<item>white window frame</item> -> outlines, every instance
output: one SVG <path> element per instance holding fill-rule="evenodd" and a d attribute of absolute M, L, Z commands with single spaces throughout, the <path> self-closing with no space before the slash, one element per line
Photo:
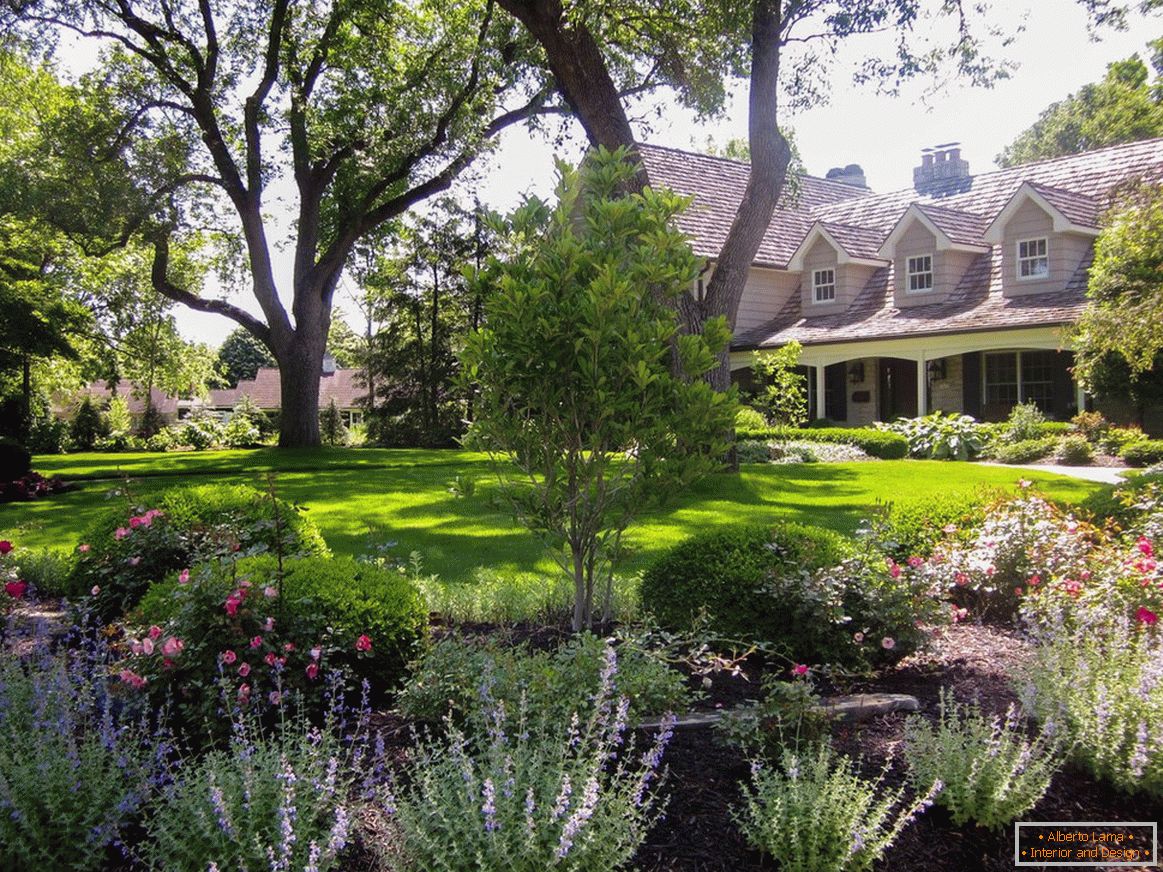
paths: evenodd
<path fill-rule="evenodd" d="M 835 302 L 836 298 L 836 276 L 834 268 L 814 269 L 812 274 L 813 302 L 819 304 Z"/>
<path fill-rule="evenodd" d="M 1016 277 L 1018 281 L 1043 281 L 1050 277 L 1048 253 L 1049 249 L 1047 237 L 1034 237 L 1019 240 L 1015 243 L 1016 269 Z M 1034 254 L 1030 254 L 1029 246 L 1033 246 Z M 1041 246 L 1041 254 L 1037 253 L 1039 242 Z M 1027 267 L 1030 271 L 1024 274 L 1022 270 Z M 1023 246 L 1028 247 L 1023 255 Z"/>
<path fill-rule="evenodd" d="M 933 254 L 928 254 L 906 257 L 906 268 L 905 287 L 906 293 L 913 294 L 931 293 L 934 289 Z M 919 278 L 927 276 L 927 284 L 922 286 L 914 287 L 914 278 Z M 927 260 L 927 267 L 924 265 Z"/>

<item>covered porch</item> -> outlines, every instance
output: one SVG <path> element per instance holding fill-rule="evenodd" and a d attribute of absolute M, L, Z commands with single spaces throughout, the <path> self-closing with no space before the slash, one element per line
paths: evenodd
<path fill-rule="evenodd" d="M 1070 372 L 1074 356 L 1058 327 L 1042 327 L 1010 330 L 805 345 L 800 362 L 808 378 L 809 419 L 824 417 L 849 426 L 862 426 L 899 417 L 914 417 L 934 411 L 961 412 L 986 421 L 1004 420 L 1016 403 L 1033 402 L 1051 419 L 1067 420 L 1085 406 L 1085 395 L 1076 385 Z M 750 352 L 732 353 L 732 369 L 750 367 Z"/>

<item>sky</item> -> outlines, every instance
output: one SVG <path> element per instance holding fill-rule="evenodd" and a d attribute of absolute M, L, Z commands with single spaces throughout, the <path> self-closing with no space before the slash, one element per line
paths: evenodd
<path fill-rule="evenodd" d="M 1163 19 L 1134 21 L 1126 32 L 1104 32 L 1100 42 L 1088 36 L 1084 12 L 1074 0 L 1001 0 L 994 8 L 1004 9 L 1007 22 L 1025 20 L 1025 29 L 1004 54 L 1020 66 L 991 89 L 954 86 L 932 97 L 919 82 L 893 98 L 853 87 L 849 77 L 836 73 L 830 101 L 789 118 L 807 173 L 822 176 L 832 167 L 856 163 L 864 169 L 868 185 L 877 193 L 911 187 L 913 167 L 919 164 L 921 148 L 958 141 L 973 174 L 995 169 L 994 157 L 1022 131 L 1031 125 L 1046 106 L 1104 75 L 1107 64 L 1137 53 L 1145 57 L 1145 43 L 1163 33 Z M 494 209 L 510 209 L 527 192 L 547 197 L 552 191 L 554 147 L 548 138 L 530 134 L 522 127 L 505 131 L 495 152 L 480 163 L 484 175 L 472 191 Z M 640 139 L 671 147 L 702 150 L 709 135 L 720 145 L 732 138 L 747 138 L 746 87 L 741 85 L 733 94 L 724 117 L 702 123 L 671 100 L 661 99 L 661 115 Z M 189 338 L 218 345 L 235 324 L 224 317 L 187 311 L 179 313 L 180 330 Z M 840 68 L 868 52 L 870 45 L 855 43 L 843 47 L 837 61 Z M 355 290 L 346 278 L 337 295 L 337 309 L 350 319 L 356 310 L 344 297 Z M 576 131 L 558 155 L 571 162 L 579 157 L 584 143 Z M 247 298 L 234 301 L 253 309 Z"/>

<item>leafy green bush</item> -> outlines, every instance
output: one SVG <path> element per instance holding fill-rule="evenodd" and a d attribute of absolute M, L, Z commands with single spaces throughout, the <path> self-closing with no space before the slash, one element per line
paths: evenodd
<path fill-rule="evenodd" d="M 453 724 L 444 738 L 423 740 L 404 766 L 400 785 L 386 794 L 383 808 L 389 843 L 397 849 L 384 864 L 393 869 L 424 870 L 446 869 L 527 870 L 557 869 L 596 872 L 626 868 L 663 810 L 657 795 L 663 751 L 672 735 L 673 719 L 666 719 L 650 747 L 639 753 L 632 737 L 626 736 L 628 710 L 616 693 L 614 679 L 618 665 L 612 648 L 606 647 L 595 693 L 584 709 L 570 719 L 536 718 L 536 710 L 514 709 L 493 699 L 487 682 L 481 686 L 481 701 L 471 719 L 484 727 L 467 735 Z"/>
<path fill-rule="evenodd" d="M 69 596 L 92 595 L 89 605 L 100 619 L 110 619 L 133 607 L 149 585 L 171 573 L 224 554 L 254 554 L 280 547 L 287 555 L 320 555 L 329 553 L 318 528 L 292 505 L 246 485 L 206 485 L 170 489 L 151 499 L 152 507 L 113 508 L 97 519 L 84 534 L 68 583 Z"/>
<path fill-rule="evenodd" d="M 736 450 L 738 462 L 742 464 L 755 463 L 767 463 L 771 460 L 769 443 L 759 440 L 749 439 L 736 443 Z"/>
<path fill-rule="evenodd" d="M 108 431 L 103 417 L 90 398 L 86 396 L 78 407 L 70 423 L 69 436 L 71 444 L 74 449 L 83 451 L 92 450 L 100 437 L 107 435 Z"/>
<path fill-rule="evenodd" d="M 68 438 L 69 427 L 67 422 L 51 414 L 34 417 L 31 423 L 26 445 L 33 454 L 59 454 L 63 452 Z"/>
<path fill-rule="evenodd" d="M 750 407 L 741 405 L 736 413 L 735 422 L 735 426 L 736 430 L 760 430 L 769 426 L 767 421 L 762 413 Z"/>
<path fill-rule="evenodd" d="M 733 813 L 748 843 L 774 858 L 783 872 L 853 872 L 871 869 L 914 817 L 930 803 L 930 796 L 923 793 L 910 805 L 903 805 L 904 789 L 884 786 L 884 774 L 874 782 L 857 775 L 847 757 L 836 755 L 826 743 L 806 751 L 784 750 L 779 769 L 753 764 L 753 785 L 743 785 L 744 806 Z"/>
<path fill-rule="evenodd" d="M 1111 424 L 1100 412 L 1094 411 L 1089 412 L 1083 411 L 1074 416 L 1071 421 L 1076 431 L 1094 445 L 1100 444 L 1109 432 L 1111 428 Z"/>
<path fill-rule="evenodd" d="M 762 680 L 763 695 L 759 701 L 736 706 L 723 713 L 723 717 L 715 726 L 716 732 L 730 744 L 738 746 L 747 756 L 778 757 L 784 748 L 797 749 L 803 745 L 826 740 L 832 719 L 822 708 L 822 700 L 815 691 L 810 670 L 803 664 L 792 667 L 793 680 L 788 681 L 772 672 L 765 673 Z"/>
<path fill-rule="evenodd" d="M 871 456 L 887 460 L 904 458 L 908 452 L 908 441 L 901 435 L 869 428 L 847 428 L 826 426 L 816 427 L 809 425 L 804 428 L 765 428 L 757 430 L 738 430 L 737 435 L 738 440 L 789 441 L 801 441 L 848 444 L 856 446 Z"/>
<path fill-rule="evenodd" d="M 910 780 L 916 789 L 924 790 L 936 782 L 942 784 L 935 801 L 949 809 L 954 825 L 961 826 L 971 820 L 987 828 L 1003 827 L 1034 807 L 1045 793 L 1060 763 L 1058 746 L 1045 730 L 1032 741 L 1026 738 L 1014 706 L 1010 706 L 1004 719 L 997 717 L 987 718 L 976 705 L 961 705 L 942 689 L 937 724 L 931 725 L 921 716 L 910 716 L 905 727 L 905 754 Z"/>
<path fill-rule="evenodd" d="M 70 556 L 52 549 L 23 549 L 18 550 L 19 577 L 34 589 L 38 597 L 57 597 L 66 595 L 68 588 L 68 580 L 72 564 Z"/>
<path fill-rule="evenodd" d="M 921 458 L 943 460 L 945 459 L 966 461 L 979 454 L 987 443 L 976 420 L 970 416 L 956 413 L 943 413 L 938 411 L 922 417 L 900 420 L 878 426 L 889 432 L 898 433 L 907 439 L 910 456 Z"/>
<path fill-rule="evenodd" d="M 136 672 L 149 676 L 152 687 L 182 689 L 181 704 L 189 700 L 196 714 L 214 710 L 220 663 L 233 696 L 245 684 L 251 697 L 281 686 L 307 690 L 321 687 L 325 671 L 338 667 L 387 687 L 401 676 L 427 625 L 427 608 L 413 584 L 401 574 L 347 558 L 313 557 L 283 560 L 281 579 L 278 559 L 270 555 L 206 565 L 185 577 L 179 575 L 151 587 L 133 617 L 142 628 L 153 625 L 156 637 L 182 639 L 184 649 L 169 667 L 153 652 L 138 653 Z M 201 688 L 201 697 L 189 692 Z"/>
<path fill-rule="evenodd" d="M 225 428 L 221 421 L 207 413 L 192 416 L 176 429 L 175 438 L 178 444 L 187 445 L 197 450 L 204 450 L 224 444 L 225 436 Z"/>
<path fill-rule="evenodd" d="M 29 451 L 17 442 L 6 438 L 0 438 L 0 482 L 10 482 L 24 477 L 31 469 L 31 456 Z"/>
<path fill-rule="evenodd" d="M 1046 457 L 1054 450 L 1057 444 L 1057 439 L 1050 436 L 995 445 L 990 452 L 992 459 L 1000 463 L 1019 464 L 1029 463 Z"/>
<path fill-rule="evenodd" d="M 93 870 L 107 869 L 107 852 L 113 845 L 125 845 L 133 835 L 136 818 L 148 807 L 162 778 L 170 742 L 162 729 L 132 715 L 134 710 L 108 694 L 106 652 L 101 649 L 52 653 L 43 640 L 32 653 L 18 657 L 6 652 L 0 664 L 0 868 L 16 870 L 52 869 Z"/>
<path fill-rule="evenodd" d="M 883 521 L 875 525 L 874 532 L 880 547 L 900 563 L 913 556 L 928 557 L 939 543 L 953 537 L 964 537 L 984 520 L 987 507 L 997 502 L 1001 495 L 1001 491 L 979 488 L 968 492 L 955 491 L 919 500 L 905 500 L 890 504 Z"/>
<path fill-rule="evenodd" d="M 1055 458 L 1058 463 L 1066 465 L 1089 465 L 1093 459 L 1093 449 L 1090 442 L 1083 435 L 1064 436 L 1058 443 Z"/>
<path fill-rule="evenodd" d="M 1034 402 L 1015 404 L 1003 425 L 1002 434 L 1004 442 L 1015 443 L 1044 437 L 1049 434 L 1042 432 L 1042 426 L 1047 420 L 1045 415 Z"/>
<path fill-rule="evenodd" d="M 1147 438 L 1146 434 L 1137 427 L 1112 427 L 1103 437 L 1099 446 L 1102 451 L 1112 456 L 1120 456 L 1124 449 Z"/>
<path fill-rule="evenodd" d="M 642 604 L 665 628 L 688 629 L 705 618 L 709 631 L 731 639 L 764 642 L 796 662 L 855 665 L 897 659 L 915 648 L 923 637 L 915 622 L 939 619 L 940 605 L 932 595 L 932 585 L 911 567 L 902 567 L 878 554 L 853 558 L 853 545 L 833 532 L 794 524 L 781 524 L 775 527 L 741 527 L 693 537 L 668 552 L 645 571 L 641 587 Z"/>
<path fill-rule="evenodd" d="M 590 634 L 581 634 L 552 652 L 531 652 L 524 648 L 508 648 L 488 640 L 472 640 L 449 636 L 434 643 L 410 668 L 410 677 L 396 700 L 398 709 L 411 719 L 435 723 L 450 713 L 460 721 L 479 704 L 479 684 L 488 681 L 492 696 L 516 712 L 524 696 L 531 711 L 564 722 L 572 712 L 584 709 L 597 691 L 606 642 Z M 683 676 L 647 649 L 627 643 L 618 647 L 617 691 L 629 701 L 631 714 L 636 718 L 687 709 L 691 700 Z"/>
<path fill-rule="evenodd" d="M 1132 443 L 1123 448 L 1121 452 L 1121 457 L 1128 465 L 1140 467 L 1149 466 L 1163 462 L 1163 440 L 1152 440 L 1145 439 Z"/>

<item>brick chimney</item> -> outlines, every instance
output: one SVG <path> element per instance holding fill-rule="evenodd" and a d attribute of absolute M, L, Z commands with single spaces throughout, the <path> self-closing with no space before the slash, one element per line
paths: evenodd
<path fill-rule="evenodd" d="M 964 188 L 963 180 L 970 179 L 968 162 L 961 158 L 960 143 L 953 142 L 922 149 L 921 166 L 914 168 L 914 187 L 917 192 L 924 195 L 937 195 L 956 192 Z"/>
<path fill-rule="evenodd" d="M 844 167 L 835 167 L 828 170 L 826 174 L 826 179 L 833 181 L 857 187 L 867 188 L 867 184 L 865 175 L 861 166 L 857 164 L 850 164 Z"/>

